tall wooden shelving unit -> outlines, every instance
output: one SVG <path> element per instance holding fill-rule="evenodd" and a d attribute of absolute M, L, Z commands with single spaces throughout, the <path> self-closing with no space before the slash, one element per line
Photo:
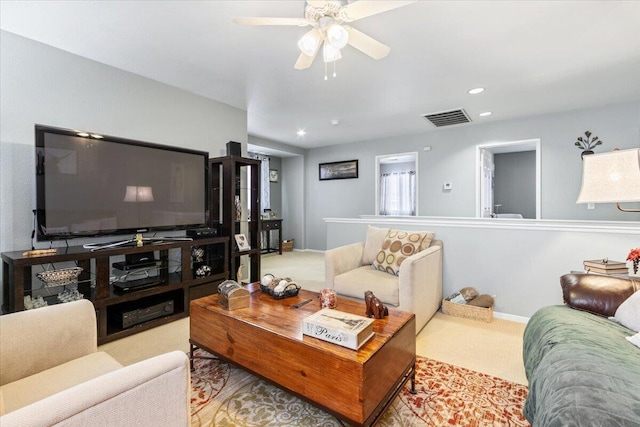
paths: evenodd
<path fill-rule="evenodd" d="M 229 237 L 229 277 L 237 281 L 237 272 L 240 265 L 244 265 L 249 271 L 243 270 L 243 281 L 255 282 L 260 280 L 260 223 L 261 219 L 260 210 L 260 173 L 261 161 L 237 156 L 226 156 L 209 159 L 209 173 L 210 227 L 219 229 L 220 235 Z M 240 251 L 235 239 L 237 234 L 244 234 L 250 246 L 249 250 Z M 241 208 L 238 212 L 236 204 Z"/>

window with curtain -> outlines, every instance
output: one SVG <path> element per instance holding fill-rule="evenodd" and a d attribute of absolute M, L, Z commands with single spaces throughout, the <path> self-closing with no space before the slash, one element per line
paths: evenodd
<path fill-rule="evenodd" d="M 379 211 L 379 215 L 416 215 L 416 201 L 415 197 L 416 191 L 415 171 L 409 171 L 405 172 L 401 172 L 385 173 L 380 176 L 380 193 L 379 198 L 380 202 Z"/>
<path fill-rule="evenodd" d="M 269 169 L 270 168 L 269 161 L 270 161 L 269 157 L 263 156 L 253 153 L 249 153 L 249 157 L 256 159 L 261 161 L 260 178 L 261 193 L 260 197 L 261 207 L 261 213 L 264 213 L 265 209 L 270 209 L 270 192 Z"/>

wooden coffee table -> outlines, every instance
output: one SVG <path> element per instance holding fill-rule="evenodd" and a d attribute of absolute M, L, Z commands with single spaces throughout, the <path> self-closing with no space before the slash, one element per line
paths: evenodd
<path fill-rule="evenodd" d="M 355 425 L 366 426 L 374 424 L 410 378 L 414 387 L 416 353 L 415 330 L 415 314 L 389 309 L 389 316 L 374 322 L 375 336 L 356 351 L 302 334 L 302 319 L 320 309 L 318 293 L 302 290 L 294 297 L 278 300 L 260 291 L 259 283 L 247 285 L 251 293 L 249 307 L 228 311 L 218 304 L 217 294 L 190 301 L 190 331 L 191 357 L 196 346 L 270 381 L 294 394 Z M 361 315 L 365 315 L 365 303 L 339 297 L 337 310 Z M 297 308 L 293 307 L 310 300 Z"/>

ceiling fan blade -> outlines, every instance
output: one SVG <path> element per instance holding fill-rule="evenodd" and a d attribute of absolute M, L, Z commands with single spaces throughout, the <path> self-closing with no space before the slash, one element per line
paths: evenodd
<path fill-rule="evenodd" d="M 369 56 L 377 60 L 381 59 L 387 56 L 391 49 L 385 45 L 365 34 L 351 27 L 345 26 L 344 27 L 349 33 L 349 39 L 348 44 L 359 50 Z"/>
<path fill-rule="evenodd" d="M 309 68 L 312 64 L 317 54 L 318 50 L 317 49 L 313 56 L 309 56 L 303 53 L 300 54 L 294 66 L 295 69 L 299 70 L 303 70 Z"/>
<path fill-rule="evenodd" d="M 240 25 L 250 25 L 254 26 L 265 25 L 296 26 L 307 26 L 312 24 L 309 20 L 302 18 L 279 18 L 257 17 L 242 17 L 240 18 L 234 18 L 233 22 Z"/>
<path fill-rule="evenodd" d="M 374 1 L 361 0 L 348 4 L 341 9 L 339 13 L 339 18 L 345 22 L 349 22 L 398 8 L 415 2 L 418 0 L 402 1 Z"/>

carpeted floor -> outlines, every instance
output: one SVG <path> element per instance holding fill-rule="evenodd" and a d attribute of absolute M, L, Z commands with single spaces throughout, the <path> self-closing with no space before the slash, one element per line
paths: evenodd
<path fill-rule="evenodd" d="M 416 371 L 416 395 L 410 394 L 408 383 L 376 425 L 380 427 L 455 426 L 483 427 L 487 426 L 530 426 L 522 415 L 522 409 L 527 392 L 526 386 L 419 356 Z M 280 426 L 301 427 L 338 427 L 347 425 L 329 414 L 267 382 L 215 358 L 200 349 L 196 354 L 204 358 L 195 358 L 195 368 L 192 374 L 192 427 L 217 426 L 256 427 Z"/>

